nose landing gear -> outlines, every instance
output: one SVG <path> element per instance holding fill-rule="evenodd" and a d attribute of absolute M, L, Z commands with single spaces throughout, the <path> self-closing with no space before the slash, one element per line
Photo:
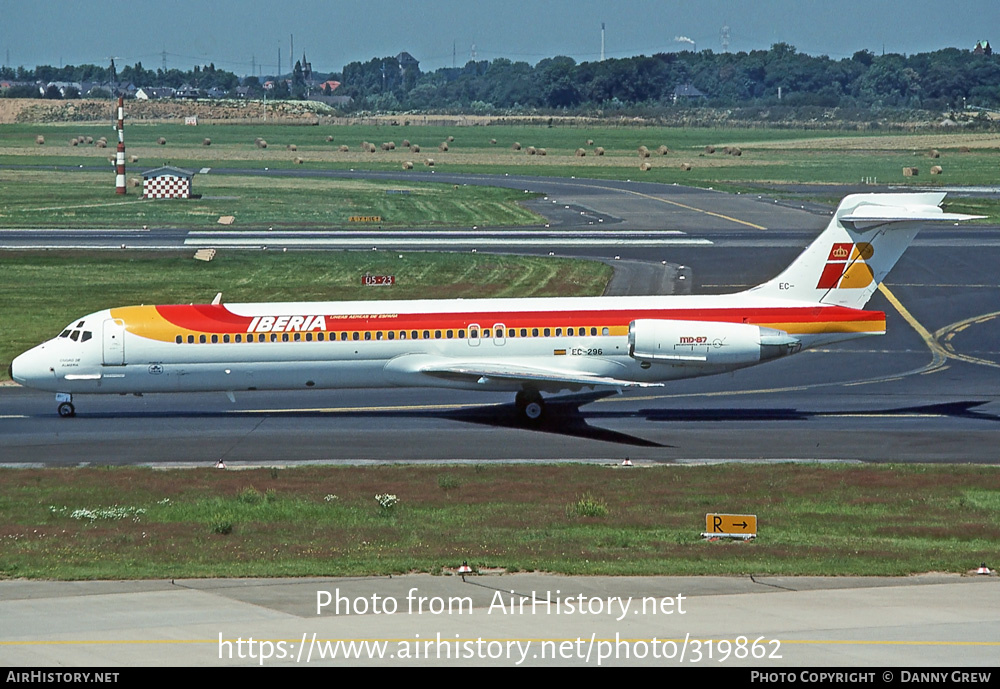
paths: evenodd
<path fill-rule="evenodd" d="M 75 417 L 75 407 L 72 402 L 72 395 L 64 393 L 57 393 L 56 400 L 59 403 L 57 409 L 59 415 L 64 418 Z"/>

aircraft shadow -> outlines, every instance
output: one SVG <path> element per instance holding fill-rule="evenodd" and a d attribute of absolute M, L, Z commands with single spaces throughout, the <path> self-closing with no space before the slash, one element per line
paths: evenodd
<path fill-rule="evenodd" d="M 354 417 L 359 418 L 437 418 L 478 425 L 554 434 L 639 447 L 674 447 L 630 434 L 593 425 L 602 421 L 630 418 L 658 422 L 734 422 L 803 421 L 848 415 L 858 418 L 910 417 L 916 415 L 1000 422 L 1000 415 L 978 411 L 987 401 L 964 401 L 868 410 L 830 410 L 814 411 L 791 408 L 649 408 L 630 410 L 580 409 L 584 406 L 616 393 L 604 392 L 546 398 L 546 416 L 538 422 L 526 422 L 514 404 L 493 404 L 452 409 L 441 409 L 329 411 L 244 411 L 241 416 L 265 418 L 279 416 L 302 418 Z M 233 418 L 233 412 L 148 412 L 98 413 L 84 414 L 90 418 Z"/>

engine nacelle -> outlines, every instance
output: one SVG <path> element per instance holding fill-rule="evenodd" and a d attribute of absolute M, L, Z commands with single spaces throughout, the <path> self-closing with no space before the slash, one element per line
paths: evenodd
<path fill-rule="evenodd" d="M 801 351 L 801 342 L 783 331 L 749 324 L 696 321 L 642 319 L 631 321 L 629 329 L 629 355 L 639 360 L 695 366 L 704 365 L 740 366 L 749 365 Z"/>

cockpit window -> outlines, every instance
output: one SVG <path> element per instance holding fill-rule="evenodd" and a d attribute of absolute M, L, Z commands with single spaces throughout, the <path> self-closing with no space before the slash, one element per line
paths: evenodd
<path fill-rule="evenodd" d="M 78 329 L 83 327 L 84 323 L 84 321 L 81 321 L 74 327 L 78 328 Z"/>
<path fill-rule="evenodd" d="M 73 341 L 78 341 L 80 335 L 80 331 L 79 330 L 75 330 L 71 332 L 70 337 Z"/>
<path fill-rule="evenodd" d="M 82 334 L 80 342 L 85 342 L 91 339 L 93 334 L 89 331 L 83 331 Z"/>
<path fill-rule="evenodd" d="M 58 337 L 60 338 L 64 338 L 69 337 L 70 333 L 69 329 L 62 331 Z"/>

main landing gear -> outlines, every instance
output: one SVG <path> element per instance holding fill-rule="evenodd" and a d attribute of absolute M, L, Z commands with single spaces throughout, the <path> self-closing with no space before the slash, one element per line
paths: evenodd
<path fill-rule="evenodd" d="M 525 389 L 518 392 L 515 397 L 515 404 L 520 416 L 525 420 L 531 422 L 536 422 L 540 420 L 544 414 L 545 410 L 544 400 L 538 390 Z"/>
<path fill-rule="evenodd" d="M 59 403 L 57 409 L 59 415 L 64 418 L 75 417 L 75 407 L 72 402 L 72 395 L 64 393 L 57 393 L 56 400 Z"/>

